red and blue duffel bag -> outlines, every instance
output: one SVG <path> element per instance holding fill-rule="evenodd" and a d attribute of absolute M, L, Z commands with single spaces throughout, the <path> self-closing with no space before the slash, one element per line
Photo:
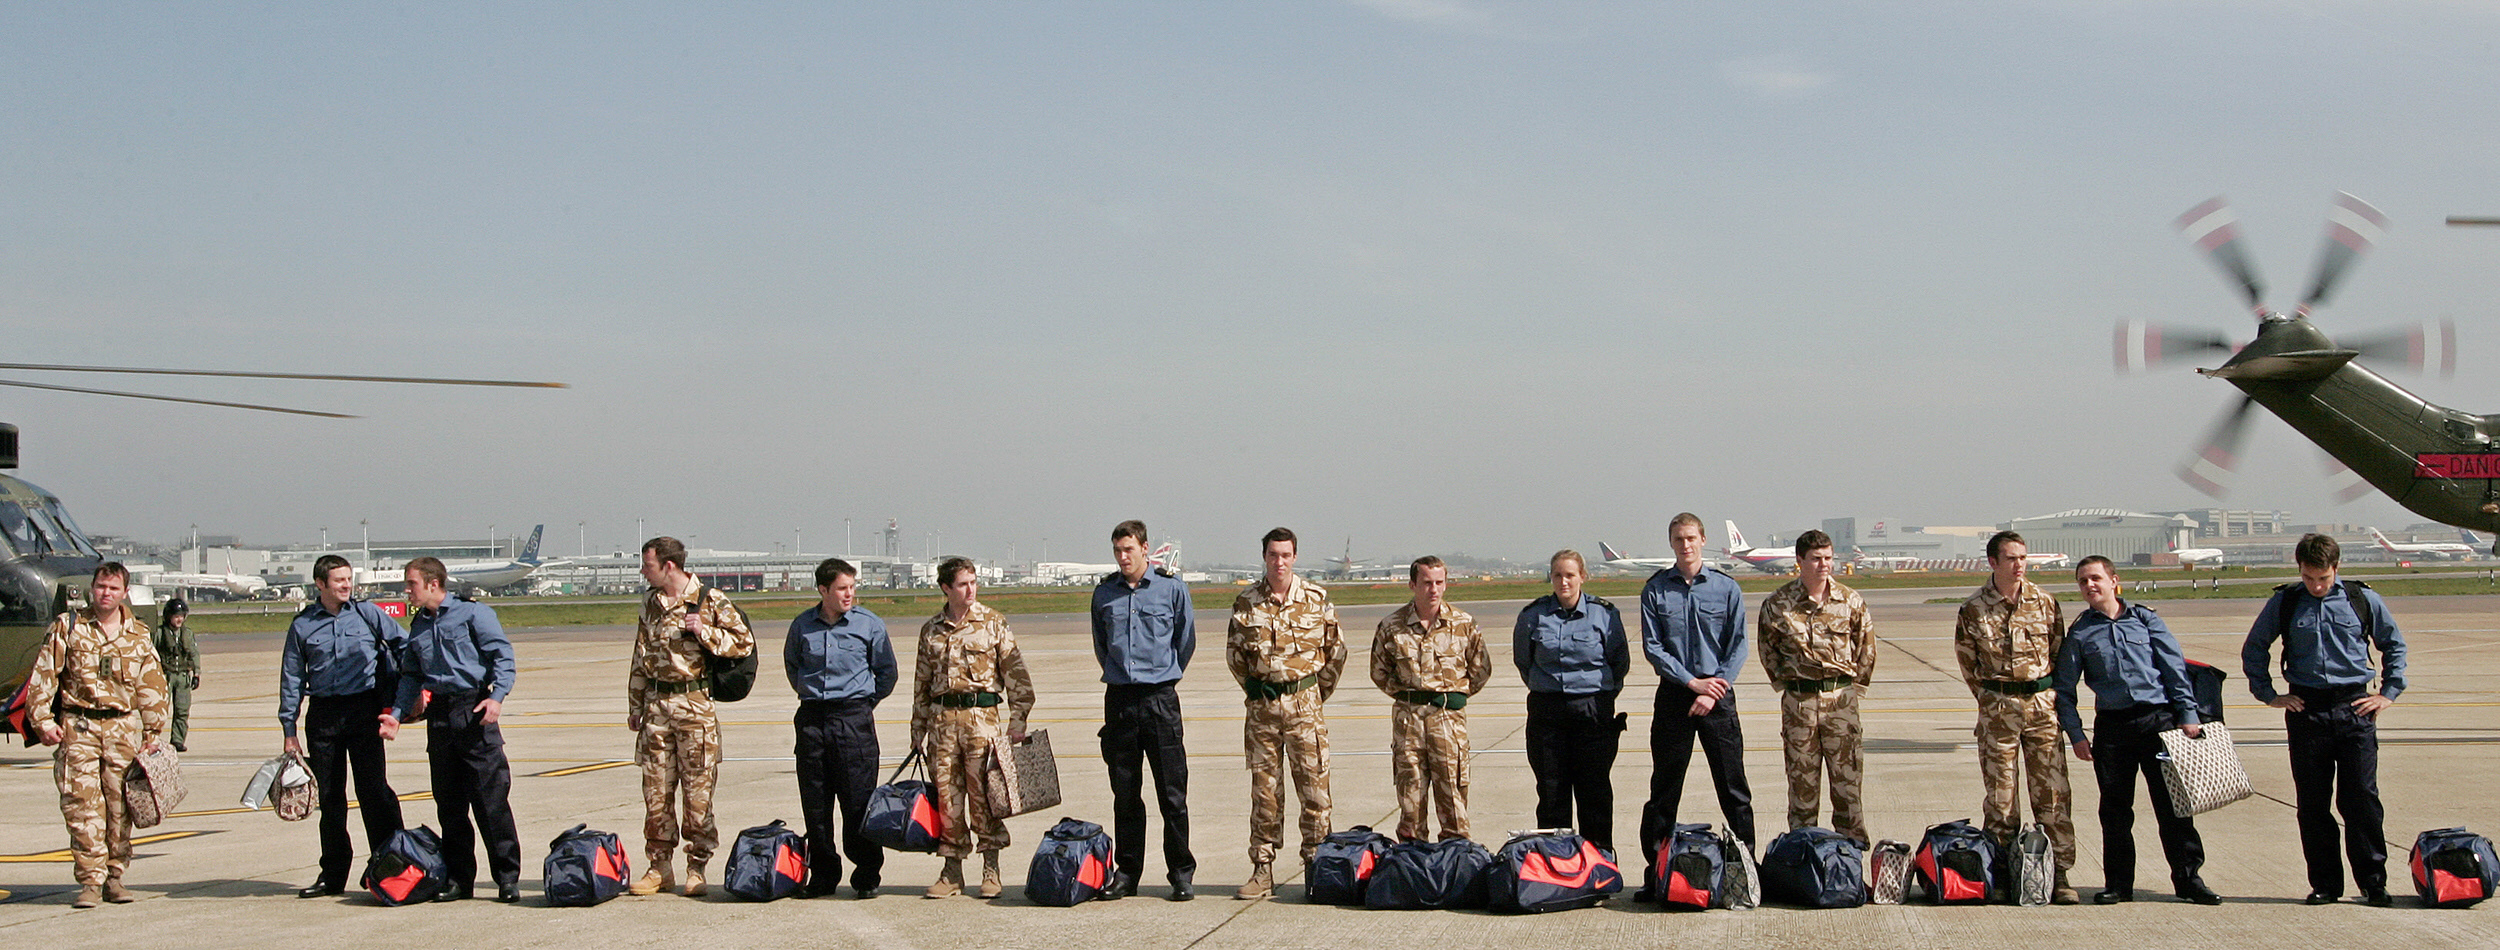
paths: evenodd
<path fill-rule="evenodd" d="M 618 836 L 608 832 L 589 830 L 586 825 L 577 825 L 553 839 L 543 866 L 544 886 L 549 906 L 593 906 L 618 896 L 627 889 L 630 867 Z"/>
<path fill-rule="evenodd" d="M 2490 897 L 2500 882 L 2500 860 L 2490 839 L 2459 827 L 2426 831 L 2417 838 L 2410 864 L 2416 888 L 2426 907 L 2447 908 L 2470 907 Z"/>
<path fill-rule="evenodd" d="M 730 848 L 722 883 L 724 890 L 742 899 L 763 902 L 794 896 L 804 888 L 808 873 L 808 856 L 804 838 L 786 827 L 781 819 L 767 825 L 750 828 L 741 832 Z"/>
<path fill-rule="evenodd" d="M 1940 904 L 1985 904 L 1993 897 L 1992 871 L 1996 865 L 1996 843 L 1985 833 L 1965 819 L 1930 826 L 1912 860 L 1912 874 L 1921 881 L 1931 899 Z"/>
<path fill-rule="evenodd" d="M 1364 902 L 1366 886 L 1374 874 L 1379 860 L 1392 843 L 1391 839 L 1374 831 L 1368 826 L 1359 825 L 1346 830 L 1332 833 L 1317 846 L 1309 863 L 1306 879 L 1306 900 L 1315 904 L 1360 905 Z"/>
<path fill-rule="evenodd" d="M 439 837 L 429 826 L 398 830 L 388 841 L 381 852 L 370 858 L 361 884 L 376 900 L 387 907 L 431 901 L 450 887 L 447 868 L 441 856 Z"/>
<path fill-rule="evenodd" d="M 878 846 L 892 850 L 927 853 L 936 851 L 942 831 L 939 805 L 933 784 L 927 780 L 925 763 L 916 749 L 904 758 L 888 781 L 872 791 L 862 822 L 862 834 Z M 907 772 L 917 777 L 909 779 L 903 777 Z"/>
<path fill-rule="evenodd" d="M 1113 841 L 1099 824 L 1071 818 L 1064 818 L 1046 832 L 1030 864 L 1024 891 L 1027 898 L 1037 904 L 1047 906 L 1072 906 L 1099 898 L 1106 886 L 1113 856 Z"/>
<path fill-rule="evenodd" d="M 1497 852 L 1488 877 L 1489 908 L 1502 912 L 1537 913 L 1595 906 L 1622 890 L 1623 879 L 1613 854 L 1566 830 L 1528 832 L 1513 837 Z"/>

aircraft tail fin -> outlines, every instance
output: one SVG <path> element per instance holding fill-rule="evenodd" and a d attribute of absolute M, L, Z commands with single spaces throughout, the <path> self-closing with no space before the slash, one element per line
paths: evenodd
<path fill-rule="evenodd" d="M 2461 542 L 2470 546 L 2479 546 L 2483 544 L 2483 539 L 2470 529 L 2459 528 Z"/>
<path fill-rule="evenodd" d="M 1752 548 L 1744 539 L 1740 531 L 1732 520 L 1727 520 L 1723 522 L 1727 530 L 1727 549 L 1730 553 L 1741 551 L 1747 551 Z"/>
<path fill-rule="evenodd" d="M 1164 568 L 1176 574 L 1179 572 L 1179 549 L 1172 543 L 1167 541 L 1161 544 L 1148 554 L 1148 566 Z"/>
<path fill-rule="evenodd" d="M 2371 536 L 2383 550 L 2392 551 L 2396 550 L 2393 544 L 2385 534 L 2375 527 L 2368 529 Z"/>
<path fill-rule="evenodd" d="M 544 527 L 543 523 L 534 527 L 533 531 L 524 546 L 515 558 L 516 563 L 529 564 L 539 563 L 541 559 L 539 554 Z"/>
<path fill-rule="evenodd" d="M 1604 560 L 1609 562 L 1627 559 L 1625 555 L 1613 548 L 1607 543 L 1601 540 L 1600 545 L 1601 555 Z"/>

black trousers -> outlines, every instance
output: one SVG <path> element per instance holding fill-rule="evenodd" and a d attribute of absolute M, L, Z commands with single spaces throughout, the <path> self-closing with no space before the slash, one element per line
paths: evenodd
<path fill-rule="evenodd" d="M 2311 889 L 2336 896 L 2342 894 L 2343 868 L 2337 852 L 2338 825 L 2329 808 L 2341 813 L 2343 854 L 2350 859 L 2355 882 L 2364 889 L 2384 889 L 2387 881 L 2384 812 L 2376 784 L 2378 741 L 2374 718 L 2359 715 L 2349 703 L 2365 694 L 2363 689 L 2317 690 L 2294 686 L 2290 692 L 2304 699 L 2304 711 L 2285 711 L 2291 771 L 2296 794 L 2296 813 Z"/>
<path fill-rule="evenodd" d="M 1732 691 L 1718 701 L 1708 713 L 1697 718 L 1688 713 L 1697 695 L 1680 683 L 1662 682 L 1657 692 L 1651 736 L 1653 767 L 1649 799 L 1644 808 L 1640 833 L 1644 856 L 1654 864 L 1659 844 L 1672 836 L 1696 738 L 1716 784 L 1717 796 L 1729 829 L 1750 848 L 1755 839 L 1755 824 L 1749 785 L 1743 770 L 1743 740 Z"/>
<path fill-rule="evenodd" d="M 451 884 L 456 890 L 473 888 L 476 876 L 476 838 L 484 836 L 490 873 L 498 887 L 517 886 L 521 868 L 521 851 L 509 798 L 512 776 L 499 725 L 483 723 L 474 708 L 486 694 L 472 693 L 433 696 L 427 723 L 427 743 L 431 778 L 441 830 L 442 851 Z"/>
<path fill-rule="evenodd" d="M 1168 876 L 1194 875 L 1195 859 L 1190 847 L 1187 799 L 1188 771 L 1176 682 L 1106 686 L 1104 724 L 1098 734 L 1113 790 L 1115 871 L 1141 877 L 1145 856 L 1146 812 L 1143 797 L 1144 767 L 1150 765 L 1154 774 L 1157 802 L 1163 822 L 1163 847 Z"/>
<path fill-rule="evenodd" d="M 1624 724 L 1616 712 L 1617 693 L 1591 693 L 1529 692 L 1527 701 L 1526 754 L 1537 786 L 1536 822 L 1540 828 L 1574 827 L 1587 840 L 1612 852 L 1612 818 L 1614 802 L 1611 774 Z M 1573 821 L 1575 803 L 1579 820 Z"/>
<path fill-rule="evenodd" d="M 874 700 L 864 699 L 804 700 L 794 716 L 796 769 L 803 827 L 809 851 L 809 879 L 805 890 L 812 895 L 828 894 L 841 882 L 842 851 L 847 851 L 853 865 L 851 884 L 862 892 L 879 887 L 885 858 L 882 848 L 867 839 L 860 830 L 869 798 L 876 786 L 880 751 L 874 725 Z M 839 802 L 839 852 L 833 810 Z"/>
<path fill-rule="evenodd" d="M 403 826 L 400 801 L 389 783 L 384 743 L 379 734 L 379 719 L 387 700 L 378 689 L 358 695 L 310 697 L 301 722 L 308 763 L 319 787 L 320 884 L 345 887 L 354 856 L 352 839 L 347 829 L 349 773 L 353 772 L 355 794 L 366 832 L 369 853 L 379 853 Z"/>
<path fill-rule="evenodd" d="M 2133 833 L 2135 784 L 2138 774 L 2145 780 L 2163 849 L 2174 884 L 2197 877 L 2205 858 L 2201 838 L 2191 818 L 2178 815 L 2161 774 L 2159 733 L 2177 727 L 2175 712 L 2166 706 L 2142 705 L 2096 713 L 2092 738 L 2093 765 L 2099 792 L 2099 819 L 2102 827 L 2106 889 L 2132 892 L 2137 856 Z"/>

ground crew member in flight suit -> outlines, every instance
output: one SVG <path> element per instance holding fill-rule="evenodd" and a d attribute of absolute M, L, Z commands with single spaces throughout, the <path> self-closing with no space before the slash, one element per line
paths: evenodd
<path fill-rule="evenodd" d="M 1114 873 L 1102 896 L 1109 900 L 1134 895 L 1145 857 L 1146 812 L 1143 794 L 1143 770 L 1151 765 L 1163 827 L 1163 849 L 1172 901 L 1192 900 L 1195 860 L 1190 846 L 1187 801 L 1188 772 L 1177 686 L 1197 646 L 1190 589 L 1166 567 L 1150 566 L 1146 525 L 1131 519 L 1116 526 L 1111 537 L 1118 570 L 1106 575 L 1094 590 L 1091 603 L 1092 645 L 1105 682 L 1104 723 L 1099 736 L 1114 796 Z"/>
<path fill-rule="evenodd" d="M 1394 701 L 1391 711 L 1391 749 L 1393 782 L 1401 813 L 1397 834 L 1401 840 L 1426 840 L 1430 830 L 1428 808 L 1439 813 L 1441 839 L 1470 837 L 1467 798 L 1470 746 L 1464 709 L 1469 697 L 1480 691 L 1490 679 L 1490 657 L 1473 617 L 1446 602 L 1447 568 L 1440 558 L 1428 555 L 1410 563 L 1411 600 L 1378 623 L 1371 649 L 1371 678 Z"/>
<path fill-rule="evenodd" d="M 628 890 L 639 897 L 653 894 L 672 886 L 674 853 L 682 832 L 687 862 L 682 894 L 692 898 L 706 895 L 705 868 L 719 841 L 712 800 L 721 755 L 719 722 L 710 692 L 707 654 L 728 658 L 744 657 L 754 648 L 753 634 L 726 594 L 701 584 L 687 569 L 683 542 L 666 536 L 650 539 L 641 547 L 642 575 L 651 586 L 642 605 L 628 681 L 628 728 L 638 733 L 636 750 L 646 811 L 644 830 L 649 871 Z"/>
<path fill-rule="evenodd" d="M 170 712 L 166 683 L 146 625 L 125 606 L 129 572 L 120 562 L 105 562 L 92 573 L 88 606 L 55 618 L 27 679 L 27 727 L 40 742 L 55 747 L 54 775 L 71 841 L 74 878 L 81 887 L 72 906 L 91 909 L 103 901 L 126 904 L 136 899 L 121 882 L 131 857 L 131 825 L 123 797 L 124 778 L 137 754 L 162 742 Z"/>
<path fill-rule="evenodd" d="M 196 638 L 187 626 L 188 606 L 180 597 L 167 600 L 160 612 L 162 621 L 153 634 L 153 642 L 171 694 L 171 724 L 168 737 L 177 753 L 186 752 L 188 713 L 200 676 L 200 654 Z"/>
<path fill-rule="evenodd" d="M 1871 617 L 1860 595 L 1832 577 L 1835 560 L 1832 539 L 1821 530 L 1808 530 L 1799 536 L 1794 547 L 1801 577 L 1780 587 L 1763 602 L 1757 628 L 1762 664 L 1773 685 L 1781 690 L 1781 715 L 1790 830 L 1817 825 L 1821 787 L 1828 770 L 1834 830 L 1853 838 L 1863 849 L 1871 844 L 1864 817 L 1862 797 L 1862 731 L 1859 703 L 1875 664 L 1876 646 Z"/>
<path fill-rule="evenodd" d="M 2018 533 L 2000 530 L 1986 544 L 1992 579 L 1962 603 L 1955 628 L 1956 659 L 1978 706 L 1977 738 L 1985 793 L 1983 808 L 1984 828 L 2002 848 L 2012 849 L 2019 828 L 2018 771 L 2026 776 L 2033 813 L 2051 840 L 2056 868 L 2052 903 L 2069 905 L 2081 902 L 2067 878 L 2075 859 L 2075 838 L 2064 746 L 2056 713 L 2052 674 L 2066 631 L 2061 609 L 2052 596 L 2027 580 L 2027 545 Z"/>
<path fill-rule="evenodd" d="M 1246 760 L 1251 779 L 1250 877 L 1235 898 L 1255 901 L 1273 893 L 1273 864 L 1282 839 L 1282 773 L 1290 767 L 1302 807 L 1300 859 L 1305 864 L 1332 828 L 1327 736 L 1323 706 L 1336 687 L 1347 656 L 1336 614 L 1324 588 L 1293 573 L 1298 543 L 1293 532 L 1280 526 L 1263 536 L 1264 576 L 1236 597 L 1228 627 L 1227 657 L 1229 669 L 1244 688 Z"/>
<path fill-rule="evenodd" d="M 914 746 L 924 753 L 935 787 L 942 830 L 937 852 L 945 861 L 940 875 L 923 896 L 938 899 L 962 894 L 962 860 L 977 846 L 984 864 L 979 896 L 992 899 L 1003 893 L 998 853 L 1011 843 L 1004 819 L 991 810 L 986 768 L 992 747 L 1001 737 L 1021 743 L 1036 699 L 1029 672 L 1004 615 L 978 601 L 978 571 L 970 559 L 950 556 L 936 570 L 947 603 L 923 625 L 919 636 L 911 733 Z"/>

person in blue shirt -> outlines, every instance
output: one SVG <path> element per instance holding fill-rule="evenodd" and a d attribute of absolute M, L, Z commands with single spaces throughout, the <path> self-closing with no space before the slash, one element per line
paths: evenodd
<path fill-rule="evenodd" d="M 403 826 L 399 798 L 388 782 L 386 755 L 378 721 L 393 698 L 393 688 L 377 675 L 384 655 L 397 656 L 407 640 L 403 629 L 375 605 L 354 599 L 354 569 L 339 555 L 323 555 L 314 563 L 313 580 L 319 596 L 291 621 L 281 657 L 279 711 L 284 751 L 304 756 L 319 788 L 320 868 L 316 882 L 297 891 L 305 899 L 342 894 L 353 859 L 353 844 L 347 828 L 349 771 L 371 852 L 379 853 Z M 304 716 L 305 742 L 299 743 L 297 729 L 299 711 Z"/>
<path fill-rule="evenodd" d="M 498 903 L 518 902 L 521 850 L 510 802 L 511 771 L 499 725 L 501 709 L 517 680 L 515 653 L 491 608 L 447 596 L 447 567 L 431 556 L 412 559 L 402 570 L 412 616 L 396 704 L 381 715 L 381 735 L 395 739 L 401 723 L 426 720 L 430 778 L 441 828 L 440 843 L 450 885 L 435 899 L 448 902 L 472 897 L 476 875 L 476 839 L 483 836 Z"/>
<path fill-rule="evenodd" d="M 1532 602 L 1520 611 L 1514 630 L 1513 659 L 1527 687 L 1526 753 L 1537 785 L 1536 823 L 1543 828 L 1573 827 L 1592 844 L 1613 851 L 1613 792 L 1611 773 L 1627 718 L 1615 706 L 1630 666 L 1627 634 L 1618 608 L 1601 597 L 1584 593 L 1585 559 L 1576 551 L 1563 549 L 1549 558 L 1549 581 L 1554 592 Z"/>
<path fill-rule="evenodd" d="M 2103 831 L 2105 886 L 2092 900 L 2103 905 L 2132 901 L 2136 848 L 2132 831 L 2135 776 L 2143 774 L 2177 895 L 2183 900 L 2212 906 L 2222 898 L 2202 881 L 2203 844 L 2191 818 L 2177 814 L 2161 773 L 2162 733 L 2177 727 L 2190 740 L 2201 736 L 2201 717 L 2179 643 L 2154 610 L 2123 602 L 2113 562 L 2096 554 L 2080 561 L 2075 574 L 2087 606 L 2068 629 L 2053 672 L 2057 714 L 2077 758 L 2093 764 L 2100 792 L 2099 816 Z M 2090 684 L 2096 696 L 2096 718 L 2090 738 L 2085 734 L 2078 708 L 2078 683 Z"/>
<path fill-rule="evenodd" d="M 785 671 L 801 702 L 794 716 L 796 770 L 804 831 L 809 850 L 809 873 L 803 896 L 833 895 L 841 878 L 841 852 L 847 851 L 853 866 L 851 882 L 857 898 L 874 898 L 880 885 L 885 853 L 860 830 L 868 801 L 876 785 L 880 748 L 875 731 L 874 706 L 892 694 L 899 680 L 898 664 L 883 620 L 857 603 L 857 568 L 841 558 L 828 558 L 817 565 L 814 576 L 821 601 L 791 620 L 784 648 Z M 838 851 L 832 811 L 838 799 L 841 814 Z"/>
<path fill-rule="evenodd" d="M 1672 836 L 1696 738 L 1712 774 L 1728 830 L 1750 854 L 1756 832 L 1750 790 L 1743 769 L 1743 742 L 1731 681 L 1743 668 L 1749 651 L 1742 591 L 1734 578 L 1704 565 L 1705 536 L 1699 516 L 1685 511 L 1671 520 L 1669 537 L 1676 563 L 1652 575 L 1641 595 L 1644 653 L 1661 678 L 1656 694 L 1651 737 L 1653 768 L 1649 801 L 1645 804 L 1640 832 L 1643 851 L 1652 861 L 1650 883 L 1635 899 L 1653 898 L 1660 871 L 1655 865 L 1659 844 Z"/>
<path fill-rule="evenodd" d="M 2405 688 L 2405 646 L 2397 625 L 2379 595 L 2362 584 L 2339 580 L 2340 547 L 2331 536 L 2309 533 L 2294 546 L 2302 583 L 2281 587 L 2259 612 L 2242 648 L 2243 669 L 2254 697 L 2284 710 L 2298 825 L 2311 888 L 2307 904 L 2330 904 L 2341 898 L 2343 872 L 2336 848 L 2339 828 L 2329 806 L 2342 815 L 2342 843 L 2365 904 L 2391 906 L 2385 867 L 2384 811 L 2376 786 L 2378 747 L 2376 718 Z M 2282 672 L 2289 691 L 2278 693 L 2272 674 L 2272 650 L 2276 640 L 2282 640 Z M 2372 691 L 2371 647 L 2379 650 L 2378 689 Z"/>
<path fill-rule="evenodd" d="M 1093 591 L 1091 607 L 1092 644 L 1106 685 L 1101 743 L 1114 794 L 1114 875 L 1101 897 L 1111 900 L 1134 894 L 1145 856 L 1146 815 L 1142 792 L 1144 766 L 1153 768 L 1171 901 L 1192 900 L 1195 862 L 1189 843 L 1186 751 L 1183 740 L 1183 721 L 1176 689 L 1196 646 L 1191 596 L 1187 586 L 1166 567 L 1151 567 L 1147 531 L 1142 521 L 1128 520 L 1116 525 L 1111 538 L 1118 571 L 1106 575 Z"/>

